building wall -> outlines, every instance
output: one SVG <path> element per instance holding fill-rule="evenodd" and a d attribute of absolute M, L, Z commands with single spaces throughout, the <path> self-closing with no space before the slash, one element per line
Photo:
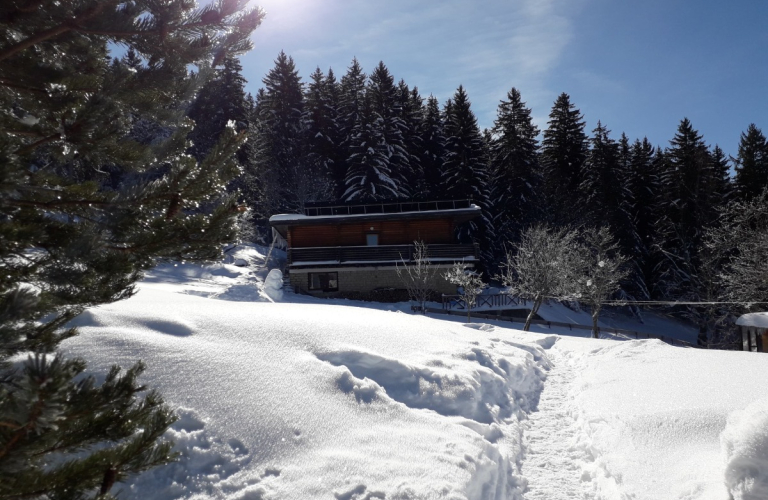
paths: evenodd
<path fill-rule="evenodd" d="M 359 268 L 343 270 L 326 269 L 322 272 L 338 272 L 338 292 L 331 292 L 309 291 L 309 271 L 291 269 L 289 274 L 291 285 L 295 288 L 317 295 L 330 296 L 347 292 L 370 292 L 374 290 L 385 288 L 405 289 L 403 282 L 396 274 L 395 268 Z M 456 294 L 456 286 L 444 279 L 441 274 L 447 270 L 440 268 L 435 280 L 435 291 L 444 294 Z"/>
<path fill-rule="evenodd" d="M 388 221 L 315 226 L 302 226 L 290 228 L 288 239 L 292 248 L 309 247 L 350 246 L 366 246 L 366 234 L 379 234 L 379 245 L 393 245 L 410 244 L 417 240 L 421 240 L 428 244 L 448 244 L 455 243 L 454 230 L 452 221 L 448 219 L 436 219 L 432 220 Z"/>

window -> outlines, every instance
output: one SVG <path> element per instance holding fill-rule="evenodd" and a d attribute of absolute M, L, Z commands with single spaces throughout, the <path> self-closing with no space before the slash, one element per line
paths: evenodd
<path fill-rule="evenodd" d="M 378 246 L 378 236 L 380 235 L 373 233 L 375 234 L 367 234 L 366 237 L 366 242 L 367 246 Z"/>
<path fill-rule="evenodd" d="M 309 273 L 309 290 L 334 291 L 338 290 L 338 276 L 336 272 L 329 272 L 327 273 Z"/>

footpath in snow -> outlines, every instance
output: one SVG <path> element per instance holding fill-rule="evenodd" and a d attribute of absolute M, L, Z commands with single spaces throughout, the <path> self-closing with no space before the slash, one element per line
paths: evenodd
<path fill-rule="evenodd" d="M 536 411 L 530 413 L 524 427 L 525 456 L 521 472 L 528 482 L 525 500 L 568 500 L 590 498 L 582 476 L 585 452 L 575 445 L 578 434 L 577 424 L 572 417 L 573 405 L 571 391 L 577 374 L 567 356 L 559 353 L 556 346 L 547 351 L 550 367 Z"/>
<path fill-rule="evenodd" d="M 160 499 L 517 500 L 535 499 L 678 500 L 768 499 L 768 402 L 763 382 L 768 378 L 768 357 L 752 353 L 709 351 L 671 347 L 659 341 L 610 341 L 527 332 L 479 323 L 468 324 L 406 313 L 408 304 L 393 305 L 310 299 L 265 288 L 264 249 L 249 246 L 230 258 L 247 265 L 163 266 L 153 271 L 132 299 L 88 310 L 76 320 L 82 334 L 63 345 L 69 354 L 85 357 L 96 376 L 105 373 L 113 363 L 128 366 L 140 358 L 149 366 L 143 381 L 161 392 L 180 418 L 167 433 L 181 454 L 179 462 L 153 470 L 121 486 L 123 498 Z"/>

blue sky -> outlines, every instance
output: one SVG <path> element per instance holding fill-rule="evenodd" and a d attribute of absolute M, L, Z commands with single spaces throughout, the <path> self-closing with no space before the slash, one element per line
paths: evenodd
<path fill-rule="evenodd" d="M 355 55 L 367 72 L 382 59 L 396 79 L 418 87 L 423 97 L 433 93 L 443 104 L 460 84 L 465 85 L 481 127 L 491 127 L 499 101 L 512 86 L 517 87 L 533 113 L 536 123 L 544 129 L 552 103 L 561 92 L 567 92 L 586 118 L 588 131 L 601 119 L 617 139 L 623 130 L 632 139 L 647 136 L 654 144 L 667 146 L 681 119 L 687 116 L 709 144 L 719 144 L 727 154 L 736 155 L 740 133 L 753 121 L 768 134 L 768 2 L 761 0 L 644 0 L 633 2 L 614 0 L 508 0 L 474 1 L 463 0 L 421 1 L 393 0 L 264 0 L 255 2 L 267 11 L 267 18 L 253 36 L 254 50 L 241 58 L 249 91 L 255 92 L 281 49 L 294 58 L 304 82 L 318 65 L 325 72 L 330 66 L 340 79 Z"/>

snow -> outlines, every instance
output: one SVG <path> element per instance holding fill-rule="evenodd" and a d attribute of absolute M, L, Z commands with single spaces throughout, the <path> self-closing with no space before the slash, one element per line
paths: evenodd
<path fill-rule="evenodd" d="M 158 266 L 139 286 L 139 293 L 128 300 L 88 310 L 76 319 L 81 335 L 64 343 L 67 353 L 85 357 L 94 373 L 104 373 L 114 362 L 126 367 L 141 358 L 149 365 L 143 382 L 159 389 L 180 418 L 167 433 L 181 454 L 180 461 L 148 472 L 120 486 L 122 498 L 163 499 L 420 499 L 688 499 L 765 499 L 768 468 L 768 403 L 763 398 L 768 366 L 762 354 L 685 349 L 654 341 L 612 341 L 568 336 L 569 331 L 523 332 L 496 324 L 462 322 L 405 313 L 410 304 L 379 304 L 319 299 L 283 292 L 281 275 L 265 266 L 279 264 L 285 254 L 254 246 L 233 250 L 225 263 L 204 266 L 185 264 Z M 571 314 L 551 305 L 551 314 Z M 249 263 L 248 268 L 232 265 L 240 259 Z"/>
<path fill-rule="evenodd" d="M 263 291 L 268 297 L 274 301 L 279 301 L 283 300 L 284 293 L 283 290 L 283 273 L 278 269 L 271 269 L 264 281 Z"/>
<path fill-rule="evenodd" d="M 768 399 L 763 399 L 753 403 L 743 410 L 732 413 L 729 417 L 726 428 L 721 435 L 721 439 L 726 461 L 725 480 L 728 491 L 734 500 L 755 500 L 768 498 Z"/>
<path fill-rule="evenodd" d="M 759 312 L 755 313 L 751 313 L 745 314 L 739 317 L 736 321 L 736 325 L 743 326 L 763 328 L 768 328 L 768 312 Z"/>

